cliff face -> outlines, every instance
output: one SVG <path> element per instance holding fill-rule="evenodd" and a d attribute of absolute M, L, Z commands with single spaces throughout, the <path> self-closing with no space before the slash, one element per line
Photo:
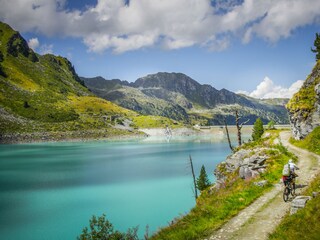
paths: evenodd
<path fill-rule="evenodd" d="M 320 125 L 320 61 L 318 61 L 312 72 L 308 77 L 299 91 L 299 92 L 294 95 L 287 105 L 287 108 L 289 112 L 289 116 L 293 134 L 294 138 L 298 140 L 304 138 L 315 128 Z"/>

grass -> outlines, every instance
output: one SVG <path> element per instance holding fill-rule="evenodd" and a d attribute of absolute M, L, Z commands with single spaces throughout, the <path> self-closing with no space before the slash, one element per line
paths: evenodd
<path fill-rule="evenodd" d="M 167 227 L 162 229 L 151 238 L 152 240 L 165 239 L 175 240 L 182 239 L 202 239 L 210 235 L 213 231 L 217 229 L 234 216 L 271 188 L 273 183 L 278 182 L 282 174 L 282 168 L 289 158 L 295 158 L 289 151 L 281 145 L 274 145 L 270 144 L 271 140 L 274 136 L 272 135 L 256 143 L 252 142 L 248 144 L 255 145 L 255 147 L 269 147 L 269 150 L 265 152 L 269 157 L 266 163 L 268 166 L 267 171 L 251 181 L 245 181 L 238 178 L 238 173 L 237 171 L 228 175 L 225 188 L 218 190 L 214 190 L 210 194 L 209 190 L 203 191 L 198 199 L 195 207 L 190 212 L 190 213 L 174 221 L 174 223 Z M 259 181 L 261 180 L 266 180 L 270 183 L 264 187 L 259 187 L 253 184 L 253 181 Z"/>
<path fill-rule="evenodd" d="M 157 128 L 161 127 L 163 128 L 167 126 L 167 125 L 174 128 L 181 127 L 184 125 L 181 123 L 165 117 L 159 116 L 151 116 L 153 115 L 148 116 L 140 115 L 138 116 L 133 117 L 133 122 L 136 127 L 141 128 Z"/>
<path fill-rule="evenodd" d="M 305 139 L 301 140 L 296 140 L 292 138 L 290 139 L 290 143 L 298 147 L 306 149 L 319 155 L 320 155 L 320 126 L 317 126 Z"/>
<path fill-rule="evenodd" d="M 269 237 L 270 240 L 290 240 L 294 239 L 307 240 L 318 240 L 320 236 L 320 223 L 319 225 L 320 217 L 320 196 L 318 195 L 317 197 L 309 201 L 308 202 L 305 208 L 299 210 L 296 214 L 292 215 L 287 215 L 273 233 Z M 318 175 L 313 181 L 310 186 L 302 195 L 312 195 L 312 192 L 320 192 L 320 175 Z"/>
<path fill-rule="evenodd" d="M 197 239 L 209 235 L 213 229 L 216 229 L 237 213 L 248 205 L 258 197 L 266 189 L 255 186 L 252 184 L 239 179 L 232 183 L 234 184 L 228 186 L 224 191 L 220 191 L 210 194 L 207 192 L 203 193 L 197 202 L 197 206 L 191 210 L 191 212 L 186 216 L 179 220 L 174 224 L 162 230 L 150 239 Z"/>

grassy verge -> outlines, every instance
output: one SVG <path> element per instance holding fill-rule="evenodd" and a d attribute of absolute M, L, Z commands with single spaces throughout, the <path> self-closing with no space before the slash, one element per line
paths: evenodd
<path fill-rule="evenodd" d="M 274 233 L 269 236 L 269 239 L 276 240 L 276 239 L 287 240 L 295 239 L 306 240 L 313 240 L 319 239 L 320 235 L 320 223 L 319 225 L 320 217 L 320 197 L 319 195 L 315 198 L 314 198 L 307 203 L 306 207 L 300 210 L 294 215 L 287 215 L 280 224 L 277 228 Z M 320 175 L 318 175 L 307 190 L 302 195 L 312 195 L 312 192 L 320 192 Z"/>
<path fill-rule="evenodd" d="M 304 139 L 302 140 L 296 140 L 292 138 L 290 139 L 290 143 L 298 147 L 306 149 L 320 155 L 320 126 L 316 128 Z"/>
<path fill-rule="evenodd" d="M 271 133 L 271 136 L 258 142 L 252 142 L 243 146 L 244 148 L 259 147 L 265 147 L 269 158 L 266 163 L 268 166 L 267 171 L 251 181 L 245 181 L 238 178 L 238 173 L 237 171 L 229 175 L 224 188 L 210 192 L 209 190 L 203 191 L 197 202 L 196 206 L 191 210 L 189 214 L 177 220 L 171 225 L 162 229 L 151 238 L 152 240 L 165 239 L 169 239 L 173 240 L 177 239 L 200 239 L 209 236 L 212 232 L 220 227 L 231 218 L 237 214 L 243 209 L 252 203 L 256 199 L 272 187 L 272 183 L 277 182 L 281 176 L 282 166 L 287 162 L 289 158 L 296 158 L 281 145 L 273 145 L 274 134 Z M 257 187 L 252 181 L 268 180 L 269 184 L 264 187 Z"/>

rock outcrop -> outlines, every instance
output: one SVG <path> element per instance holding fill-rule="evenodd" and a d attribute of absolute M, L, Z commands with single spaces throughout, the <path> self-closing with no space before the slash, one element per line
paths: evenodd
<path fill-rule="evenodd" d="M 270 157 L 265 154 L 265 148 L 257 148 L 249 150 L 245 149 L 241 149 L 233 154 L 228 156 L 226 160 L 218 165 L 214 172 L 217 180 L 216 182 L 218 187 L 224 185 L 226 179 L 227 174 L 238 171 L 238 177 L 242 178 L 247 180 L 258 176 L 259 175 L 264 172 L 267 166 L 265 162 Z"/>
<path fill-rule="evenodd" d="M 308 77 L 299 91 L 299 92 L 294 95 L 287 105 L 287 108 L 289 112 L 290 124 L 291 122 L 293 137 L 298 140 L 305 138 L 313 129 L 320 125 L 320 62 L 319 60 L 312 72 Z"/>

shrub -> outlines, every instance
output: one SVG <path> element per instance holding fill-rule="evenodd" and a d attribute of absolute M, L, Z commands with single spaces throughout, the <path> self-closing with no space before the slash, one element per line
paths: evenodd
<path fill-rule="evenodd" d="M 86 226 L 82 231 L 82 234 L 76 239 L 81 240 L 92 240 L 96 239 L 103 240 L 138 240 L 137 231 L 138 231 L 138 227 L 130 229 L 128 229 L 127 233 L 122 233 L 118 231 L 115 231 L 112 224 L 107 220 L 105 214 L 103 214 L 103 215 L 97 218 L 94 214 L 90 220 L 89 219 L 90 225 L 90 232 Z"/>

